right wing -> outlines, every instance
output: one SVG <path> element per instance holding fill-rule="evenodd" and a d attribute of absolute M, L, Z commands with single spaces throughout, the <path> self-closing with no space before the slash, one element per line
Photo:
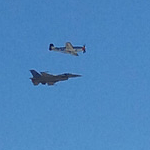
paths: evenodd
<path fill-rule="evenodd" d="M 73 51 L 74 50 L 72 44 L 69 42 L 67 42 L 66 45 L 66 50 L 69 51 Z"/>
<path fill-rule="evenodd" d="M 66 51 L 70 54 L 75 55 L 73 56 L 78 56 L 77 52 L 75 51 L 71 43 L 69 42 L 67 42 L 66 45 Z"/>
<path fill-rule="evenodd" d="M 45 72 L 40 72 L 42 76 L 47 77 L 53 77 L 53 75 L 51 75 Z"/>

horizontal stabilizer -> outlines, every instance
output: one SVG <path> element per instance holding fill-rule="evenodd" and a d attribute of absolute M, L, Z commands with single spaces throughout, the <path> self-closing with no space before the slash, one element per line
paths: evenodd
<path fill-rule="evenodd" d="M 84 54 L 86 51 L 85 44 L 82 48 Z"/>
<path fill-rule="evenodd" d="M 48 85 L 54 85 L 54 82 L 47 82 Z"/>
<path fill-rule="evenodd" d="M 31 79 L 33 84 L 36 85 L 38 85 L 40 83 L 32 78 L 29 79 Z"/>

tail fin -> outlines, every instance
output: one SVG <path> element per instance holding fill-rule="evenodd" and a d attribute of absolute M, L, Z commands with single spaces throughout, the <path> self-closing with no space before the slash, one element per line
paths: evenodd
<path fill-rule="evenodd" d="M 54 47 L 54 45 L 52 44 L 49 45 L 49 50 L 51 51 Z"/>
<path fill-rule="evenodd" d="M 30 71 L 34 78 L 35 77 L 38 78 L 36 77 L 41 77 L 41 75 L 37 72 L 34 70 L 30 70 Z"/>

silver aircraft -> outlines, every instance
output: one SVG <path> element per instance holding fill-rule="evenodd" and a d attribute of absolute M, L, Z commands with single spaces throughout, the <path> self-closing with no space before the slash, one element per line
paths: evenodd
<path fill-rule="evenodd" d="M 65 46 L 66 47 L 54 47 L 54 44 L 50 44 L 49 46 L 49 50 L 51 51 L 53 51 L 51 50 L 60 52 L 75 55 L 73 56 L 78 56 L 78 53 L 76 52 L 81 52 L 85 53 L 86 52 L 85 45 L 81 46 L 83 47 L 79 46 L 71 46 L 73 45 L 69 42 L 67 42 Z"/>
<path fill-rule="evenodd" d="M 68 80 L 68 78 L 76 77 L 80 77 L 82 75 L 78 75 L 67 73 L 62 74 L 58 75 L 55 75 L 49 74 L 45 72 L 41 72 L 39 73 L 34 70 L 30 70 L 30 71 L 33 76 L 34 77 L 30 78 L 32 82 L 34 85 L 38 85 L 40 83 L 44 85 L 47 83 L 49 85 L 53 85 L 57 82 L 61 81 Z"/>

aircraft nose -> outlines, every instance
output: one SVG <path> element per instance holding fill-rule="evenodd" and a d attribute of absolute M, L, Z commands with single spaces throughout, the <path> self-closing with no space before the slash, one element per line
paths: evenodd
<path fill-rule="evenodd" d="M 73 75 L 73 77 L 81 77 L 81 75 Z"/>
<path fill-rule="evenodd" d="M 85 44 L 82 48 L 84 54 L 86 51 Z"/>

